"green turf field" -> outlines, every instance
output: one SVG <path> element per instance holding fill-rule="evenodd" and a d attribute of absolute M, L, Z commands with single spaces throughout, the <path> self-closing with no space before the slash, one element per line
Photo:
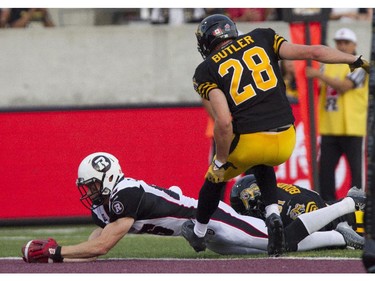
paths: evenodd
<path fill-rule="evenodd" d="M 242 256 L 225 256 L 219 255 L 208 250 L 200 253 L 195 252 L 182 237 L 172 237 L 154 236 L 143 234 L 145 235 L 127 235 L 106 255 L 100 258 L 247 258 L 266 257 L 266 255 Z M 70 245 L 85 241 L 95 226 L 87 225 L 41 226 L 23 227 L 0 227 L 0 257 L 21 257 L 21 249 L 24 244 L 32 239 L 53 237 L 61 246 Z M 363 251 L 359 250 L 336 249 L 338 250 L 325 250 L 291 253 L 284 256 L 309 257 L 337 257 L 360 258 Z"/>

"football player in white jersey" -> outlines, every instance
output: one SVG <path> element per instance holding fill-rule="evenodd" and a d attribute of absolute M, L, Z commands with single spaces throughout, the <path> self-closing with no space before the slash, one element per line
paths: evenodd
<path fill-rule="evenodd" d="M 81 193 L 81 200 L 84 205 L 91 210 L 93 219 L 98 228 L 93 231 L 88 240 L 76 245 L 59 246 L 53 238 L 42 240 L 31 240 L 22 248 L 23 258 L 26 262 L 37 262 L 41 263 L 50 262 L 87 261 L 106 254 L 128 233 L 139 234 L 147 233 L 156 235 L 181 236 L 182 224 L 189 220 L 193 228 L 197 208 L 198 200 L 183 195 L 179 187 L 173 186 L 168 189 L 149 184 L 143 181 L 125 177 L 117 158 L 109 153 L 101 152 L 96 152 L 83 159 L 78 169 L 77 186 Z M 231 206 L 221 201 L 218 207 L 209 223 L 206 236 L 207 248 L 219 254 L 267 254 L 267 246 L 268 242 L 267 229 L 264 220 L 254 217 L 240 215 Z M 355 211 L 356 202 L 353 198 L 347 197 L 337 204 L 309 213 L 300 216 L 286 228 L 287 247 L 288 251 L 301 251 L 332 246 L 361 248 L 364 241 L 352 241 L 348 230 L 338 231 L 316 232 L 335 218 Z"/>

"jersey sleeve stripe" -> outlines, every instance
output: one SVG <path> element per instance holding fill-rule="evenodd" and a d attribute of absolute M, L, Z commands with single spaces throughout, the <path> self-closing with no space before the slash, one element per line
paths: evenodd
<path fill-rule="evenodd" d="M 206 83 L 201 84 L 198 88 L 198 92 L 202 98 L 209 100 L 208 93 L 213 89 L 218 88 L 217 84 L 215 83 L 206 82 Z"/>
<path fill-rule="evenodd" d="M 286 39 L 281 36 L 277 34 L 276 34 L 274 38 L 274 42 L 273 47 L 274 51 L 278 56 L 279 52 L 279 49 L 281 45 L 281 43 L 285 41 L 285 40 Z"/>

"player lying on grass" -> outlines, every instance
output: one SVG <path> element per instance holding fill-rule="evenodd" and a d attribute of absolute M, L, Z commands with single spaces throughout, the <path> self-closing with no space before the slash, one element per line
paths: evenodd
<path fill-rule="evenodd" d="M 318 192 L 301 187 L 297 185 L 282 183 L 277 183 L 277 195 L 281 218 L 285 226 L 293 222 L 299 215 L 317 210 L 326 207 L 335 202 L 325 202 Z M 240 214 L 265 219 L 264 212 L 265 206 L 262 195 L 254 175 L 251 174 L 238 178 L 232 188 L 230 195 L 230 206 Z M 357 211 L 347 214 L 332 221 L 320 230 L 332 230 L 336 228 L 338 224 L 345 221 L 361 236 L 363 236 L 364 230 L 363 219 L 365 204 L 359 205 Z M 353 186 L 348 192 L 348 196 L 352 196 L 366 198 L 365 192 Z"/>
<path fill-rule="evenodd" d="M 286 226 L 293 222 L 299 215 L 317 210 L 336 202 L 325 202 L 318 192 L 295 185 L 283 183 L 277 183 L 277 196 L 280 213 L 284 226 Z M 258 217 L 265 220 L 264 210 L 265 206 L 261 192 L 256 180 L 253 174 L 249 174 L 237 179 L 231 190 L 230 197 L 230 206 L 240 214 Z M 359 210 L 352 213 L 347 214 L 332 221 L 320 230 L 335 230 L 338 224 L 345 221 L 362 237 L 364 233 L 364 212 L 365 204 L 359 206 Z M 366 198 L 365 192 L 353 186 L 348 192 L 348 196 L 352 196 Z"/>
<path fill-rule="evenodd" d="M 26 262 L 37 263 L 79 261 L 88 261 L 105 254 L 113 248 L 127 233 L 181 236 L 181 227 L 184 222 L 191 221 L 190 227 L 194 226 L 194 218 L 196 213 L 198 200 L 183 195 L 179 187 L 173 187 L 166 189 L 124 176 L 117 158 L 110 154 L 101 152 L 91 154 L 84 159 L 79 166 L 77 184 L 82 196 L 81 201 L 87 208 L 91 209 L 93 220 L 100 227 L 93 231 L 88 240 L 77 245 L 63 246 L 58 245 L 55 240 L 51 238 L 44 240 L 31 240 L 22 248 L 23 258 Z M 209 223 L 209 230 L 205 237 L 209 249 L 220 254 L 246 254 L 267 253 L 267 228 L 263 219 L 241 215 L 224 202 L 220 202 L 219 206 Z M 353 241 L 351 227 L 339 227 L 334 231 L 320 232 L 327 235 L 319 236 L 319 242 L 311 234 L 320 229 L 325 225 L 336 218 L 355 211 L 358 199 L 348 197 L 335 204 L 311 213 L 307 213 L 300 216 L 286 228 L 287 251 L 302 251 L 331 246 L 343 247 L 350 246 L 360 249 L 363 245 L 362 241 Z"/>

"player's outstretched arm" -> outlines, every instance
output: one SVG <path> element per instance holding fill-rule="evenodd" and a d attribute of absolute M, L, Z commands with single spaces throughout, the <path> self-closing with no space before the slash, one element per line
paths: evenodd
<path fill-rule="evenodd" d="M 130 228 L 134 224 L 134 219 L 129 217 L 121 218 L 107 225 L 101 230 L 96 230 L 90 235 L 92 239 L 76 245 L 68 246 L 59 246 L 55 240 L 51 238 L 44 240 L 30 240 L 22 249 L 23 258 L 25 262 L 34 263 L 50 263 L 63 262 L 66 258 L 66 261 L 73 262 L 93 260 L 99 256 L 104 255 L 116 245 L 119 240 L 127 234 Z"/>
<path fill-rule="evenodd" d="M 64 263 L 69 262 L 87 262 L 96 261 L 97 257 L 94 257 L 90 258 L 86 258 L 76 259 L 78 258 L 73 259 L 65 258 L 63 261 Z M 101 228 L 97 228 L 93 230 L 93 231 L 90 235 L 88 239 L 89 240 L 95 239 L 95 238 L 99 237 L 103 229 Z"/>
<path fill-rule="evenodd" d="M 288 42 L 284 42 L 280 47 L 279 51 L 279 55 L 282 59 L 295 60 L 313 60 L 318 61 L 322 63 L 329 64 L 348 64 L 352 72 L 355 69 L 361 67 L 367 72 L 369 72 L 369 63 L 360 56 L 359 57 L 354 55 L 342 52 L 334 48 L 329 47 L 324 45 L 309 45 L 293 44 Z"/>

